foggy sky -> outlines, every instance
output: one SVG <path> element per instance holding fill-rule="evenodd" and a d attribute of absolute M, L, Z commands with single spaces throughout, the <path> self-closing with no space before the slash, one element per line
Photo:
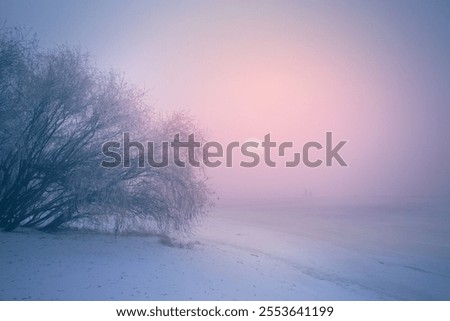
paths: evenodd
<path fill-rule="evenodd" d="M 311 140 L 324 141 L 326 131 L 332 131 L 337 140 L 349 141 L 341 151 L 349 167 L 291 168 L 221 168 L 209 170 L 212 185 L 221 197 L 294 197 L 303 195 L 306 187 L 316 195 L 336 196 L 363 195 L 449 195 L 450 189 L 450 4 L 445 1 L 284 1 L 225 1 L 221 2 L 195 1 L 0 1 L 0 21 L 9 26 L 17 25 L 27 27 L 36 33 L 44 48 L 66 43 L 90 52 L 99 67 L 106 70 L 110 68 L 124 72 L 126 79 L 148 90 L 148 103 L 158 110 L 186 109 L 197 118 L 200 126 L 207 129 L 207 138 L 225 143 L 236 140 L 261 139 L 269 132 L 279 141 L 293 141 L 297 147 Z"/>

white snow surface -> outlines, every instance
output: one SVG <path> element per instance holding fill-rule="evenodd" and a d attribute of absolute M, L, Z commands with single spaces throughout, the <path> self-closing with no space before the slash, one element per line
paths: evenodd
<path fill-rule="evenodd" d="M 118 236 L 77 231 L 65 231 L 51 234 L 25 229 L 8 233 L 0 231 L 0 300 L 450 300 L 450 202 L 446 200 L 426 199 L 406 199 L 399 201 L 334 202 L 312 199 L 272 202 L 261 200 L 220 203 L 197 228 L 183 248 L 167 246 L 157 236 Z"/>

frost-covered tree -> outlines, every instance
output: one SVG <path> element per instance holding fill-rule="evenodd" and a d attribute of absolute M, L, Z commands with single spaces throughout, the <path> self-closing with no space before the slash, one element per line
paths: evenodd
<path fill-rule="evenodd" d="M 157 142 L 167 139 L 175 132 L 192 132 L 196 130 L 189 118 L 180 112 L 169 117 L 160 117 L 143 102 L 143 93 L 129 85 L 114 72 L 102 73 L 92 66 L 88 56 L 76 49 L 63 46 L 53 50 L 42 50 L 35 39 L 16 29 L 2 29 L 0 33 L 0 229 L 11 231 L 20 226 L 51 230 L 78 222 L 92 226 L 107 226 L 112 220 L 116 230 L 139 230 L 146 224 L 164 231 L 188 229 L 191 223 L 201 216 L 207 206 L 209 191 L 205 184 L 205 177 L 201 168 L 182 168 L 171 166 L 163 168 L 137 167 L 137 159 L 130 159 L 130 168 L 119 167 L 108 169 L 100 167 L 102 144 L 111 140 L 120 140 L 124 132 L 132 133 L 136 139 L 151 140 Z"/>

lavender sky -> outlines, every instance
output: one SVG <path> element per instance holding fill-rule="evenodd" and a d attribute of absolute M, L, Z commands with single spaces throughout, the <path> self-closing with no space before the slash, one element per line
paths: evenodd
<path fill-rule="evenodd" d="M 210 169 L 211 183 L 221 197 L 296 197 L 304 195 L 305 188 L 320 196 L 391 196 L 450 195 L 450 3 L 446 1 L 137 1 L 0 1 L 0 21 L 8 26 L 17 25 L 27 27 L 36 33 L 44 48 L 66 43 L 90 52 L 99 67 L 106 70 L 112 68 L 123 72 L 128 80 L 147 90 L 149 104 L 159 110 L 185 109 L 196 117 L 201 127 L 206 128 L 209 139 L 224 142 L 260 139 L 269 132 L 276 141 L 293 141 L 298 148 L 311 139 L 324 143 L 325 131 L 332 131 L 337 140 L 348 140 L 341 152 L 349 167 L 291 168 L 224 168 Z"/>

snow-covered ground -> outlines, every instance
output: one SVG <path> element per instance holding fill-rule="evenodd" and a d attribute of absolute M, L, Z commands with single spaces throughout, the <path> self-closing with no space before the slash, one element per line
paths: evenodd
<path fill-rule="evenodd" d="M 259 201 L 220 203 L 197 230 L 188 249 L 166 246 L 156 237 L 99 235 L 79 232 L 65 232 L 50 234 L 22 229 L 12 233 L 0 232 L 0 300 L 295 300 L 450 300 L 450 201 L 406 199 L 399 202 L 381 201 L 359 202 L 327 202 L 310 198 L 298 201 L 275 202 Z"/>

